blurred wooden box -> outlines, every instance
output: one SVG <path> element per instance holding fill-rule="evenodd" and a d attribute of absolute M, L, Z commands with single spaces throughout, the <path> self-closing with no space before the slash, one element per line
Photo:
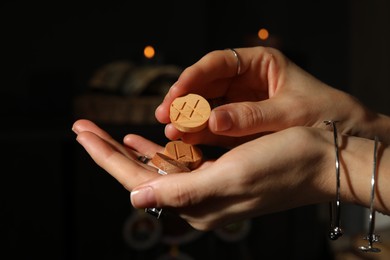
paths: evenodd
<path fill-rule="evenodd" d="M 155 110 L 162 101 L 164 97 L 156 96 L 135 97 L 125 96 L 119 96 L 96 93 L 97 94 L 86 94 L 75 97 L 73 101 L 73 108 L 75 117 L 79 119 L 82 118 L 91 120 L 97 122 L 111 124 L 123 124 L 144 125 L 157 124 L 158 122 L 155 117 Z"/>

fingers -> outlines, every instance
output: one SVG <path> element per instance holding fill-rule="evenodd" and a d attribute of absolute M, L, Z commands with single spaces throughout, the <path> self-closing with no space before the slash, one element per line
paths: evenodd
<path fill-rule="evenodd" d="M 157 143 L 152 142 L 145 138 L 141 136 L 133 134 L 129 134 L 124 137 L 123 141 L 126 146 L 136 151 L 141 154 L 146 156 L 150 158 L 152 158 L 156 152 L 163 152 L 164 148 L 162 146 L 155 144 Z"/>
<path fill-rule="evenodd" d="M 97 135 L 104 139 L 111 139 L 111 136 L 99 127 L 96 124 L 89 120 L 84 119 L 80 119 L 73 123 L 72 129 L 76 134 L 80 133 L 84 131 L 94 132 Z"/>
<path fill-rule="evenodd" d="M 165 136 L 171 140 L 177 140 L 182 138 L 183 134 L 182 132 L 181 132 L 171 124 L 167 124 L 165 127 L 165 132 L 164 130 Z"/>
<path fill-rule="evenodd" d="M 287 96 L 282 96 L 257 102 L 240 102 L 223 105 L 213 109 L 210 116 L 208 124 L 208 128 L 201 131 L 195 134 L 190 134 L 182 133 L 168 123 L 165 129 L 165 135 L 172 140 L 180 139 L 188 143 L 194 144 L 199 143 L 228 146 L 241 143 L 243 142 L 236 138 L 245 139 L 249 136 L 257 136 L 263 133 L 276 131 L 284 129 L 293 125 L 297 125 L 304 124 L 303 119 L 305 119 L 304 114 L 307 109 L 304 104 L 300 99 Z M 228 137 L 236 137 L 235 139 L 223 138 L 223 136 Z"/>
<path fill-rule="evenodd" d="M 141 186 L 134 188 L 130 197 L 132 205 L 136 208 L 162 208 L 165 210 L 169 210 L 183 219 L 196 229 L 201 230 L 207 230 L 220 224 L 222 225 L 221 214 L 223 218 L 223 211 L 227 216 L 228 203 L 232 203 L 231 199 L 226 201 L 215 199 L 207 188 L 211 185 L 202 177 L 199 177 L 199 173 L 191 173 L 169 174 L 157 179 Z"/>
<path fill-rule="evenodd" d="M 281 130 L 287 127 L 291 122 L 297 123 L 298 118 L 297 115 L 301 113 L 294 109 L 294 104 L 286 99 L 280 98 L 273 98 L 275 99 L 256 102 L 244 102 L 228 104 L 214 109 L 210 115 L 209 126 L 210 131 L 218 135 L 235 136 L 244 136 L 258 133 Z"/>
<path fill-rule="evenodd" d="M 193 65 L 185 69 L 180 76 L 177 82 L 172 86 L 161 104 L 156 110 L 155 114 L 158 121 L 162 123 L 169 123 L 169 108 L 174 99 L 189 93 L 190 92 L 199 94 L 207 98 L 213 98 L 223 96 L 229 83 L 236 74 L 237 70 L 237 61 L 231 50 L 218 50 L 209 53 L 206 55 Z M 241 64 L 241 68 L 243 68 L 245 64 Z"/>
<path fill-rule="evenodd" d="M 186 139 L 194 143 L 203 135 L 182 133 L 169 124 L 169 108 L 174 99 L 190 92 L 198 93 L 208 99 L 224 97 L 224 101 L 235 105 L 219 107 L 213 110 L 209 123 L 210 132 L 218 135 L 237 136 L 249 135 L 261 132 L 275 130 L 275 124 L 280 130 L 285 122 L 276 122 L 284 117 L 288 119 L 292 117 L 286 117 L 285 112 L 286 105 L 279 108 L 276 104 L 265 102 L 260 106 L 256 103 L 236 103 L 243 102 L 267 100 L 275 96 L 286 75 L 283 69 L 287 66 L 288 62 L 277 50 L 261 47 L 236 49 L 240 60 L 241 74 L 237 76 L 237 59 L 231 50 L 216 51 L 209 53 L 192 66 L 183 71 L 177 82 L 173 85 L 162 103 L 156 110 L 156 118 L 162 123 L 166 123 L 165 134 L 170 140 Z M 270 112 L 273 108 L 278 108 L 274 114 Z"/>
<path fill-rule="evenodd" d="M 84 148 L 96 163 L 115 178 L 119 182 L 128 190 L 130 191 L 137 185 L 145 181 L 149 180 L 158 176 L 157 170 L 153 167 L 138 163 L 136 160 L 128 160 L 130 159 L 96 134 L 88 131 L 83 131 L 78 134 L 76 139 Z"/>
<path fill-rule="evenodd" d="M 236 178 L 243 172 L 247 172 L 246 165 L 242 163 L 238 167 L 238 163 L 233 160 L 237 158 L 236 154 L 228 153 L 214 162 L 208 161 L 197 169 L 190 172 L 180 173 L 173 173 L 165 175 L 161 177 L 144 183 L 134 188 L 132 195 L 132 202 L 135 207 L 166 207 L 183 208 L 201 203 L 205 206 L 205 198 L 214 199 L 221 196 L 237 194 L 241 197 L 241 190 L 237 189 L 237 185 L 231 185 L 237 182 Z"/>
<path fill-rule="evenodd" d="M 127 149 L 122 145 L 112 138 L 109 134 L 99 127 L 96 124 L 89 120 L 83 119 L 79 119 L 81 120 L 78 120 L 73 124 L 72 129 L 76 134 L 78 134 L 85 131 L 93 133 L 110 144 L 116 149 L 123 154 L 129 158 L 131 158 L 135 159 L 137 157 L 133 154 L 129 153 Z"/>
<path fill-rule="evenodd" d="M 124 139 L 125 144 L 129 144 L 129 147 L 126 147 L 116 141 L 106 132 L 89 120 L 81 119 L 74 122 L 72 129 L 77 135 L 77 141 L 82 145 L 97 164 L 104 169 L 122 184 L 129 192 L 135 185 L 155 177 L 158 176 L 156 168 L 137 161 L 140 154 L 152 157 L 157 151 L 162 151 L 162 147 L 142 137 L 135 135 L 127 135 Z"/>
<path fill-rule="evenodd" d="M 137 187 L 135 187 L 131 194 L 131 201 L 134 207 L 138 208 L 153 207 L 167 207 L 181 208 L 195 204 L 201 200 L 205 193 L 207 193 L 208 181 L 202 176 L 200 172 L 188 172 L 190 173 L 169 174 L 155 180 L 152 180 Z"/>

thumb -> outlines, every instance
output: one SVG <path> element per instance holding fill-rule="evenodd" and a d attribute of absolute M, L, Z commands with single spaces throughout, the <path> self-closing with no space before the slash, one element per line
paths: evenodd
<path fill-rule="evenodd" d="M 212 110 L 209 120 L 209 127 L 210 131 L 218 135 L 233 136 L 241 136 L 259 133 L 262 132 L 280 130 L 286 128 L 293 119 L 295 111 L 286 103 L 287 100 L 281 102 L 276 98 L 275 98 L 257 102 L 244 102 L 232 103 L 220 106 Z"/>
<path fill-rule="evenodd" d="M 190 179 L 193 173 L 181 173 L 179 174 L 168 174 L 147 182 L 133 189 L 130 196 L 132 205 L 136 208 L 161 207 L 182 207 L 190 205 L 192 201 L 200 201 L 194 197 L 198 193 L 194 192 L 200 187 L 196 183 L 195 178 Z"/>

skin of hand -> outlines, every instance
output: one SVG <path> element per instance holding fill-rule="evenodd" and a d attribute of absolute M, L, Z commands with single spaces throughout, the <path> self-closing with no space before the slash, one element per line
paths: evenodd
<path fill-rule="evenodd" d="M 203 163 L 198 169 L 188 173 L 169 174 L 163 176 L 158 174 L 155 168 L 141 163 L 136 159 L 140 153 L 152 156 L 157 152 L 161 152 L 163 148 L 140 136 L 131 134 L 124 137 L 123 145 L 115 141 L 104 131 L 88 120 L 77 120 L 72 127 L 77 136 L 77 140 L 86 150 L 97 164 L 107 171 L 131 193 L 131 202 L 135 208 L 162 207 L 178 215 L 195 228 L 201 230 L 209 230 L 242 219 L 305 205 L 330 201 L 335 197 L 334 147 L 332 132 L 321 129 L 304 127 L 294 127 L 261 137 L 243 144 L 234 148 L 216 160 Z M 342 159 L 341 194 L 342 200 L 365 206 L 369 205 L 370 184 L 372 159 L 372 140 L 345 136 L 342 140 Z M 390 194 L 378 191 L 378 209 L 389 214 L 385 200 Z M 379 183 L 378 190 L 389 185 L 388 174 L 383 173 L 378 176 Z M 389 163 L 384 163 L 379 170 L 390 169 Z M 384 155 L 389 158 L 388 149 Z"/>
<path fill-rule="evenodd" d="M 195 144 L 201 143 L 228 147 L 232 147 L 257 137 L 265 133 L 278 131 L 293 126 L 304 126 L 321 127 L 324 120 L 339 120 L 338 128 L 341 133 L 363 137 L 372 139 L 377 134 L 382 141 L 390 141 L 390 119 L 385 115 L 374 113 L 349 94 L 331 87 L 315 78 L 295 64 L 279 51 L 271 47 L 236 48 L 242 66 L 240 75 L 236 75 L 237 67 L 237 61 L 231 50 L 219 50 L 210 52 L 193 65 L 184 70 L 177 81 L 171 88 L 160 105 L 155 112 L 158 122 L 166 124 L 165 135 L 172 140 L 181 139 L 185 142 Z M 174 99 L 189 93 L 197 93 L 210 100 L 218 98 L 223 100 L 223 104 L 213 109 L 209 119 L 208 128 L 198 133 L 183 133 L 178 130 L 170 123 L 169 114 L 169 108 Z"/>

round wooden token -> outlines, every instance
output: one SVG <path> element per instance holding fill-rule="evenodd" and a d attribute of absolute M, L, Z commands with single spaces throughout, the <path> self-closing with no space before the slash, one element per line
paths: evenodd
<path fill-rule="evenodd" d="M 167 173 L 175 173 L 186 172 L 190 172 L 191 170 L 182 163 L 173 159 L 166 155 L 161 153 L 156 153 L 153 157 L 151 161 L 156 167 L 162 170 Z"/>
<path fill-rule="evenodd" d="M 200 164 L 202 161 L 202 154 L 201 150 L 197 147 L 193 145 L 184 143 L 183 141 L 178 140 L 176 141 L 172 141 L 167 143 L 165 147 L 164 154 L 172 158 L 173 159 L 182 163 L 190 169 L 193 170 L 197 168 Z"/>
<path fill-rule="evenodd" d="M 197 132 L 203 130 L 207 125 L 208 121 L 211 111 L 210 105 L 206 99 L 199 95 L 195 94 L 188 94 L 188 95 L 181 97 L 176 98 L 172 103 L 170 109 L 170 119 L 172 124 L 179 130 L 183 132 Z"/>

